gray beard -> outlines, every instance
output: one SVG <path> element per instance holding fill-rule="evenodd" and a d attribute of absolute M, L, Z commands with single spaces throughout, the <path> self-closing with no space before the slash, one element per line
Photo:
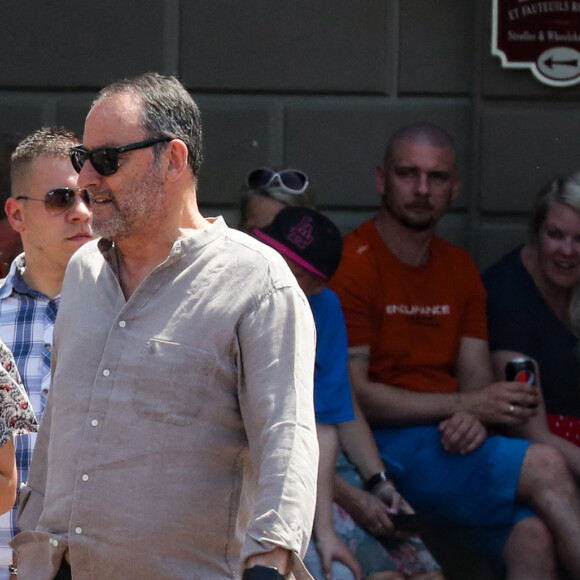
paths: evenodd
<path fill-rule="evenodd" d="M 116 210 L 109 217 L 93 221 L 92 226 L 95 234 L 113 241 L 119 241 L 139 233 L 147 231 L 167 217 L 167 210 L 164 204 L 163 184 L 157 173 L 156 168 L 153 163 L 148 174 L 122 192 L 123 203 L 119 204 L 117 199 L 111 192 L 111 203 Z"/>

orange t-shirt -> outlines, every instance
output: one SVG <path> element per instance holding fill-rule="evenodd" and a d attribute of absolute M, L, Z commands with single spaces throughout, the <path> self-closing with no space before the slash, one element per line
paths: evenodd
<path fill-rule="evenodd" d="M 475 264 L 467 252 L 436 236 L 432 240 L 429 262 L 423 267 L 412 267 L 402 262 L 391 253 L 380 237 L 373 220 L 366 222 L 345 238 L 342 261 L 329 286 L 339 295 L 346 320 L 350 346 L 371 345 L 369 376 L 371 380 L 406 389 L 425 392 L 451 392 L 458 389 L 454 369 L 462 337 L 473 337 L 487 340 L 486 294 Z"/>

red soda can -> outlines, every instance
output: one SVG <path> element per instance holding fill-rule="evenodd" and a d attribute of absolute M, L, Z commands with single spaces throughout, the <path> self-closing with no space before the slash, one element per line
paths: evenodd
<path fill-rule="evenodd" d="M 532 385 L 536 385 L 536 375 L 535 366 L 532 360 L 522 357 L 511 359 L 506 365 L 505 370 L 506 380 L 525 383 Z"/>

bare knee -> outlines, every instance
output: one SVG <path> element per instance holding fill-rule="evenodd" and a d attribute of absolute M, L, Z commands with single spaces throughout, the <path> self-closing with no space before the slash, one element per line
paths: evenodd
<path fill-rule="evenodd" d="M 523 462 L 518 489 L 518 497 L 525 499 L 533 498 L 543 490 L 549 489 L 574 494 L 575 484 L 564 457 L 559 451 L 547 445 L 539 444 L 531 444 L 527 451 Z"/>
<path fill-rule="evenodd" d="M 519 568 L 521 565 L 544 568 L 548 566 L 550 569 L 554 567 L 556 559 L 554 542 L 550 531 L 541 519 L 537 517 L 530 517 L 519 521 L 514 527 L 509 537 L 504 550 L 504 560 L 508 569 L 516 564 Z"/>
<path fill-rule="evenodd" d="M 542 472 L 544 476 L 548 476 L 555 471 L 568 471 L 565 459 L 561 452 L 554 448 L 548 445 L 538 443 L 534 443 L 529 446 L 524 458 L 524 464 L 529 464 L 529 466 Z"/>
<path fill-rule="evenodd" d="M 518 522 L 514 527 L 508 539 L 508 543 L 513 542 L 519 547 L 524 549 L 542 553 L 548 553 L 553 550 L 553 542 L 551 533 L 544 522 L 539 517 L 528 517 Z"/>

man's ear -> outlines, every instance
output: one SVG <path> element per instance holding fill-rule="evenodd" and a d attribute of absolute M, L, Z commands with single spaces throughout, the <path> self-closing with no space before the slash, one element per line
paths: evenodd
<path fill-rule="evenodd" d="M 169 181 L 177 181 L 186 171 L 190 171 L 188 163 L 189 153 L 186 145 L 181 139 L 173 139 L 169 144 L 164 153 L 167 159 L 167 165 L 166 176 Z"/>
<path fill-rule="evenodd" d="M 5 211 L 8 220 L 12 228 L 16 231 L 20 233 L 24 231 L 25 227 L 23 215 L 19 201 L 11 197 L 6 200 L 5 206 Z"/>

